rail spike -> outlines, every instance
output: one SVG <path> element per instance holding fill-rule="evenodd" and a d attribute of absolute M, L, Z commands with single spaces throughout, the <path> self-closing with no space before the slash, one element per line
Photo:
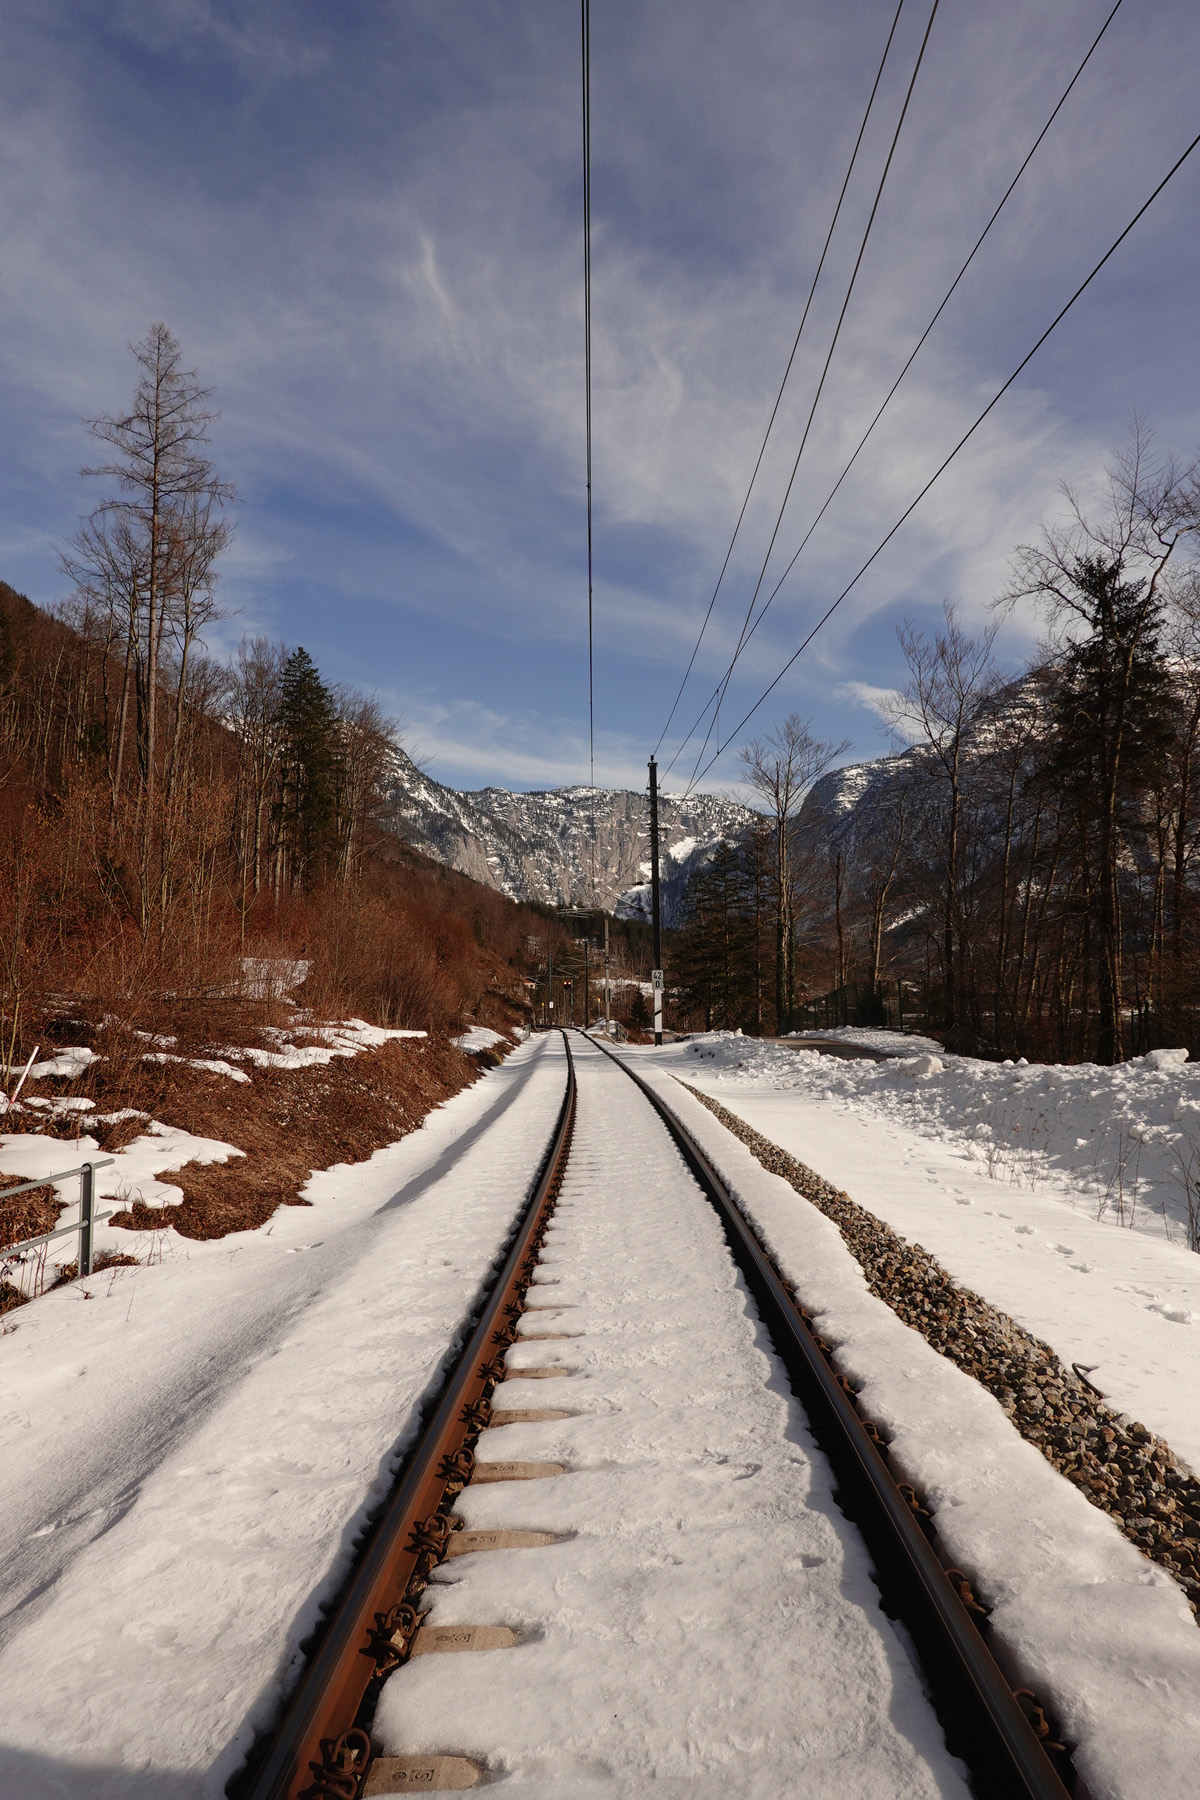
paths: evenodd
<path fill-rule="evenodd" d="M 314 1777 L 313 1783 L 301 1793 L 298 1800 L 357 1800 L 362 1779 L 372 1755 L 370 1739 L 364 1731 L 352 1729 L 337 1737 L 321 1740 L 322 1762 L 310 1762 L 309 1767 Z"/>

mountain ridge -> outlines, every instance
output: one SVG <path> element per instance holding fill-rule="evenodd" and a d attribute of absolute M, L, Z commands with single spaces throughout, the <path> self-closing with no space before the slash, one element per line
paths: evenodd
<path fill-rule="evenodd" d="M 477 790 L 457 790 L 437 781 L 399 750 L 389 800 L 390 819 L 397 832 L 428 855 L 513 898 L 554 906 L 596 905 L 623 918 L 649 917 L 649 805 L 646 793 L 578 785 L 524 792 L 490 786 Z M 659 793 L 660 867 L 664 924 L 678 924 L 688 880 L 722 839 L 738 835 L 760 816 L 741 803 L 706 793 L 684 798 Z"/>

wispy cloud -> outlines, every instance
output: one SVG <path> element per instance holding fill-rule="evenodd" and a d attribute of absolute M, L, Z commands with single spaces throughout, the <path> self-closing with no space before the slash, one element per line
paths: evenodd
<path fill-rule="evenodd" d="M 126 343 L 165 316 L 218 396 L 217 455 L 244 495 L 225 587 L 244 625 L 305 642 L 332 676 L 391 692 L 457 779 L 556 782 L 587 768 L 576 22 L 548 0 L 293 7 L 134 0 L 100 11 L 19 0 L 6 19 L 0 154 L 0 397 L 10 429 L 0 453 L 0 574 L 43 599 L 59 591 L 52 550 L 83 506 L 81 415 L 121 406 L 132 382 Z M 891 7 L 704 0 L 673 10 L 620 1 L 594 18 L 596 649 L 605 780 L 640 780 L 714 582 L 784 360 Z M 722 718 L 738 718 L 877 542 L 1187 139 L 1200 17 L 1174 0 L 1152 0 L 1114 28 L 995 235 L 740 662 Z M 1197 436 L 1196 401 L 1177 369 L 1191 355 L 1195 177 L 1187 173 L 829 624 L 771 701 L 806 713 L 829 736 L 854 700 L 862 751 L 886 743 L 868 700 L 901 677 L 893 624 L 958 596 L 969 619 L 1003 586 L 1007 554 L 1054 504 L 1057 479 L 1089 480 L 1135 404 L 1161 420 L 1165 443 Z M 1100 20 L 1093 0 L 941 11 L 854 303 L 768 575 L 768 592 Z M 684 710 L 688 724 L 734 649 L 862 222 L 914 36 L 904 39 L 766 463 Z M 1018 613 L 1005 625 L 1005 655 L 1015 664 L 1032 643 L 1037 621 Z"/>

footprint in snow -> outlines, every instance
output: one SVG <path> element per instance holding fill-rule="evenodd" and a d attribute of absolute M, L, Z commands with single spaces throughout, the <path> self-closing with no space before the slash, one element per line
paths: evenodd
<path fill-rule="evenodd" d="M 1036 1235 L 1036 1229 L 1026 1224 L 1024 1225 L 1017 1225 L 1015 1228 L 1016 1233 L 1022 1235 Z"/>

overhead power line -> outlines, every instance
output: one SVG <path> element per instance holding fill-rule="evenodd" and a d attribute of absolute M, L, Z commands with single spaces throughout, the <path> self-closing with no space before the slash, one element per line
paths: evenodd
<path fill-rule="evenodd" d="M 813 518 L 796 551 L 736 649 L 726 675 L 713 691 L 704 710 L 723 697 L 734 667 L 784 584 L 828 508 L 843 484 L 926 341 L 1022 177 L 1123 3 L 1116 0 L 1064 91 L 1047 119 L 958 272 L 820 508 Z"/>
<path fill-rule="evenodd" d="M 740 632 L 734 660 L 740 651 L 765 576 L 813 423 L 878 211 L 941 0 L 934 0 L 930 12 L 868 218 L 806 421 L 798 450 Z M 714 728 L 711 722 L 697 758 L 697 768 Z M 733 663 L 720 685 L 720 695 L 724 693 Z M 673 765 L 683 748 L 682 744 L 668 768 Z M 717 714 L 721 704 L 718 696 Z"/>
<path fill-rule="evenodd" d="M 589 772 L 591 811 L 591 884 L 594 895 L 596 885 L 595 872 L 596 842 L 595 811 L 593 605 L 592 408 L 591 253 L 590 84 L 590 0 L 581 0 L 581 40 L 582 118 L 584 284 L 586 488 L 588 600 L 587 605 L 588 642 Z"/>
<path fill-rule="evenodd" d="M 810 631 L 797 649 L 700 771 L 694 775 L 687 791 L 702 777 L 750 720 L 895 535 L 1066 316 L 1169 183 L 1200 145 L 1200 134 L 1196 135 L 1036 341 L 876 547 Z"/>
<path fill-rule="evenodd" d="M 800 322 L 725 556 L 689 661 L 653 753 L 656 757 L 667 734 L 685 689 L 712 615 L 759 473 L 822 272 L 884 71 L 905 1 L 899 0 L 844 177 L 804 306 Z"/>

